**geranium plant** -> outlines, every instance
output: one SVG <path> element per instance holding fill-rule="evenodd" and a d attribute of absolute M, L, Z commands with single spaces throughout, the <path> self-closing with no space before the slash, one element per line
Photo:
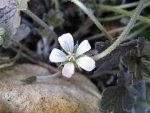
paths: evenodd
<path fill-rule="evenodd" d="M 110 74 L 112 78 L 108 83 L 113 82 L 110 86 L 102 89 L 102 97 L 91 89 L 89 91 L 99 99 L 99 109 L 101 112 L 120 113 L 149 113 L 150 111 L 150 75 L 150 40 L 143 38 L 139 38 L 141 32 L 144 32 L 145 29 L 149 28 L 150 19 L 144 16 L 140 16 L 142 10 L 150 5 L 149 0 L 139 0 L 138 2 L 126 4 L 124 0 L 113 0 L 116 2 L 111 1 L 110 4 L 118 4 L 122 3 L 124 5 L 114 6 L 103 5 L 108 3 L 108 1 L 100 0 L 94 0 L 93 4 L 90 0 L 61 0 L 63 1 L 53 0 L 51 5 L 47 0 L 43 0 L 41 4 L 45 4 L 44 14 L 39 14 L 40 17 L 36 16 L 33 12 L 29 10 L 28 5 L 29 0 L 0 0 L 0 44 L 2 49 L 5 48 L 4 50 L 0 50 L 0 52 L 8 49 L 8 48 L 18 53 L 25 58 L 31 61 L 49 69 L 54 74 L 42 76 L 32 76 L 21 81 L 28 83 L 36 82 L 37 80 L 41 80 L 61 75 L 70 81 L 71 77 L 79 75 L 77 73 L 81 73 L 87 77 L 91 78 L 97 76 Z M 126 23 L 126 26 L 108 32 L 105 28 L 105 22 L 113 21 L 117 19 L 121 19 L 120 23 L 122 24 Z M 0 58 L 0 69 L 14 64 L 14 62 L 19 58 L 17 57 L 10 59 Z M 21 24 L 25 24 L 31 31 L 28 35 L 39 37 L 33 41 L 32 39 L 26 41 L 27 35 L 24 36 L 25 26 L 20 34 Z M 103 13 L 107 15 L 106 11 L 112 11 L 116 14 L 111 17 L 106 17 L 98 19 L 98 17 L 103 17 Z M 99 37 L 104 37 L 109 40 L 105 42 L 96 43 Z M 98 31 L 99 29 L 102 33 L 99 35 L 95 35 L 88 38 L 86 37 Z M 69 21 L 75 16 L 75 20 L 81 24 L 73 24 Z M 15 37 L 19 35 L 21 39 L 25 39 L 24 42 L 18 42 Z M 131 12 L 125 9 L 126 8 L 134 7 L 137 6 L 137 8 Z M 123 31 L 117 38 L 116 32 L 119 31 Z M 123 15 L 131 17 L 131 19 L 122 17 Z M 78 10 L 73 4 L 74 4 L 82 10 Z M 21 10 L 25 16 L 21 17 Z M 100 80 L 96 78 L 94 84 L 97 80 L 99 84 Z M 94 50 L 94 44 L 98 44 Z M 73 6 L 69 8 L 68 3 Z M 23 45 L 30 45 L 29 48 Z M 77 16 L 81 20 L 77 21 Z M 116 25 L 111 28 L 119 27 Z M 55 8 L 50 10 L 51 6 Z M 67 7 L 67 10 L 61 10 Z M 61 31 L 60 33 L 56 33 L 56 31 Z M 117 13 L 122 14 L 116 16 Z M 78 41 L 82 43 L 74 43 Z M 47 58 L 47 54 L 49 54 L 49 58 Z M 126 22 L 121 22 L 127 19 Z M 148 22 L 148 25 L 143 24 Z M 57 34 L 61 35 L 58 38 Z M 136 23 L 137 20 L 141 21 Z M 100 23 L 104 21 L 104 24 Z M 115 33 L 112 36 L 111 33 Z M 116 69 L 114 73 L 113 69 Z M 102 9 L 103 11 L 99 14 Z M 130 39 L 134 37 L 135 39 Z M 65 33 L 70 32 L 72 33 Z"/>

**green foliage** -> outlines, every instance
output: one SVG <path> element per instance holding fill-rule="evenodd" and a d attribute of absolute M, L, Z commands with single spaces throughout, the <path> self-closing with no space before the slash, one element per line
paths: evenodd
<path fill-rule="evenodd" d="M 134 74 L 134 81 L 137 82 L 145 78 L 150 78 L 150 41 L 144 40 L 145 39 L 141 39 L 138 41 L 137 50 L 135 51 L 131 51 L 126 55 L 122 58 L 122 64 L 129 68 L 129 70 L 131 70 Z"/>
<path fill-rule="evenodd" d="M 126 55 L 124 55 L 128 49 L 126 51 L 121 49 L 115 53 L 113 58 L 107 58 L 106 66 L 104 60 L 104 65 L 101 65 L 100 69 L 101 68 L 114 66 L 115 64 L 118 65 L 120 57 L 123 57 L 120 62 L 120 69 L 117 76 L 117 81 L 116 86 L 111 86 L 104 90 L 100 104 L 101 110 L 116 113 L 131 113 L 133 110 L 136 113 L 148 113 L 148 109 L 150 109 L 150 103 L 149 105 L 150 95 L 150 85 L 146 82 L 150 82 L 150 41 L 142 39 L 138 41 L 136 50 L 129 51 Z M 101 17 L 106 14 L 107 17 L 107 10 L 115 12 L 113 16 L 118 12 L 121 19 L 122 15 L 130 16 L 134 15 L 127 10 L 123 9 L 118 10 L 116 7 L 111 7 L 114 5 L 123 5 L 124 0 L 79 0 L 84 3 L 84 5 L 78 4 L 79 8 L 83 10 L 74 11 L 78 8 L 70 8 L 69 6 L 67 13 L 57 6 L 58 5 L 54 0 L 56 9 L 50 9 L 48 13 L 43 12 L 43 20 L 48 24 L 46 24 L 35 15 L 31 13 L 26 13 L 35 21 L 45 29 L 38 30 L 39 34 L 44 37 L 48 36 L 53 28 L 60 27 L 63 29 L 63 25 L 65 21 L 63 16 L 66 16 L 65 19 L 70 17 L 66 15 L 74 15 L 72 17 L 76 17 L 74 13 L 80 13 L 80 18 L 75 20 L 83 22 L 87 18 L 83 12 L 84 11 L 99 28 L 101 28 L 104 33 L 107 34 L 99 22 L 94 20 L 98 20 L 94 16 Z M 17 28 L 19 27 L 21 18 L 19 14 L 21 10 L 27 10 L 27 0 L 9 0 L 8 4 L 6 5 L 4 1 L 8 1 L 8 0 L 3 0 L 0 5 L 0 45 L 3 45 L 4 48 L 10 45 L 11 40 L 16 32 Z M 112 52 L 120 44 L 126 36 L 137 18 L 138 14 L 141 12 L 143 4 L 135 14 L 133 20 L 124 31 L 124 34 L 118 42 L 112 47 L 110 42 L 104 46 L 100 47 L 98 43 L 98 50 L 101 51 L 106 48 L 110 46 L 110 52 L 106 51 L 106 55 Z M 27 83 L 32 83 L 37 80 L 36 76 L 32 76 L 21 81 Z M 144 31 L 140 36 L 149 37 L 149 31 Z M 149 22 L 148 18 L 142 17 L 140 15 L 140 20 L 148 23 Z M 0 66 L 9 66 L 13 64 L 12 62 L 6 62 L 5 61 L 5 65 Z M 133 29 L 130 33 L 139 29 L 145 25 L 142 25 L 137 28 Z M 68 0 L 57 1 L 61 3 L 64 2 L 68 2 Z M 77 26 L 80 31 L 80 29 L 83 24 Z M 103 10 L 103 11 L 95 9 L 99 8 Z M 1 60 L 0 64 L 4 64 Z M 81 33 L 81 36 L 84 36 L 84 34 Z M 86 26 L 90 26 L 86 24 L 85 28 L 86 30 Z M 74 31 L 71 32 L 77 32 L 78 30 Z M 113 5 L 108 7 L 107 5 Z M 49 29 L 51 25 L 52 29 Z M 73 28 L 76 26 L 70 26 Z M 52 34 L 56 34 L 53 31 Z M 88 32 L 84 33 L 88 35 Z M 108 4 L 106 5 L 101 5 L 103 4 Z M 51 42 L 49 45 L 53 44 Z M 103 57 L 99 57 L 99 59 Z M 56 45 L 57 47 L 57 42 Z"/>
<path fill-rule="evenodd" d="M 117 81 L 117 85 L 106 88 L 106 90 L 104 90 L 100 104 L 101 111 L 102 110 L 107 111 L 115 113 L 132 113 L 132 111 L 135 111 L 135 113 L 148 113 L 150 109 L 149 98 L 149 86 L 147 82 L 144 81 L 146 80 L 149 82 L 148 80 L 150 79 L 150 41 L 148 41 L 144 39 L 139 39 L 137 45 L 137 49 L 135 50 L 129 51 L 121 60 L 120 66 L 120 70 L 117 76 L 118 77 Z"/>
<path fill-rule="evenodd" d="M 122 113 L 123 111 L 126 112 L 130 112 L 135 102 L 135 96 L 137 95 L 137 91 L 135 89 L 132 85 L 132 80 L 131 82 L 132 78 L 131 78 L 132 76 L 130 72 L 128 72 L 120 71 L 118 74 L 118 79 L 117 86 L 108 87 L 103 93 L 103 94 L 100 105 L 101 105 L 101 109 L 104 110 L 113 111 L 113 113 Z"/>
<path fill-rule="evenodd" d="M 64 21 L 63 17 L 63 13 L 61 11 L 51 10 L 45 15 L 44 16 L 44 21 L 48 23 L 48 24 L 53 26 L 54 28 L 62 25 Z"/>
<path fill-rule="evenodd" d="M 150 29 L 148 29 L 144 31 L 140 34 L 140 37 L 145 37 L 146 39 L 150 39 L 149 36 L 150 38 Z"/>
<path fill-rule="evenodd" d="M 30 84 L 36 81 L 36 76 L 32 76 L 27 78 L 23 80 L 20 80 L 25 83 Z"/>

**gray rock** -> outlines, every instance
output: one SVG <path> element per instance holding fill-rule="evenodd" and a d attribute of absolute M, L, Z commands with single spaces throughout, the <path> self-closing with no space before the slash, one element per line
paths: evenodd
<path fill-rule="evenodd" d="M 18 65 L 6 70 L 1 70 L 0 75 L 0 113 L 100 113 L 98 108 L 99 98 L 88 91 L 89 88 L 94 90 L 96 94 L 100 95 L 99 94 L 96 88 L 88 79 L 81 75 L 74 75 L 71 79 L 67 79 L 62 77 L 53 78 L 48 80 L 44 80 L 33 84 L 24 84 L 19 80 L 21 80 L 29 76 L 36 75 L 46 75 L 50 73 L 45 69 L 41 67 L 29 64 L 24 64 L 22 65 Z"/>

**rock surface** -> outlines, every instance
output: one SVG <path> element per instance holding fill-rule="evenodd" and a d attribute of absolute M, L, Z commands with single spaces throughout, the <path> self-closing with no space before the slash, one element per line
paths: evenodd
<path fill-rule="evenodd" d="M 29 76 L 36 75 L 45 75 L 49 74 L 49 72 L 41 67 L 29 64 L 25 64 L 21 65 L 18 65 L 6 70 L 1 70 L 0 73 L 0 113 L 100 113 L 99 110 L 98 106 L 99 98 L 95 96 L 83 88 L 82 85 L 86 86 L 87 88 L 91 88 L 96 91 L 98 90 L 96 88 L 89 80 L 82 76 L 76 75 L 70 79 L 66 79 L 62 77 L 59 77 L 43 81 L 37 82 L 33 84 L 24 84 L 19 80 L 21 80 Z"/>

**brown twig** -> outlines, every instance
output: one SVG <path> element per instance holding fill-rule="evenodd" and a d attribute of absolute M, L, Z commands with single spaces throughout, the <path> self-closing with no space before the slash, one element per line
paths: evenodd
<path fill-rule="evenodd" d="M 52 66 L 48 64 L 46 64 L 46 63 L 35 59 L 23 52 L 20 54 L 25 58 L 32 62 L 41 66 L 48 69 L 49 70 L 54 72 L 58 72 L 59 70 Z M 16 52 L 19 52 L 19 50 L 17 50 L 17 49 L 12 47 L 11 49 Z"/>
<path fill-rule="evenodd" d="M 16 41 L 12 39 L 13 43 L 18 46 L 21 50 L 25 51 L 26 53 L 34 58 L 38 58 L 37 54 L 32 51 L 23 45 L 19 42 Z"/>

